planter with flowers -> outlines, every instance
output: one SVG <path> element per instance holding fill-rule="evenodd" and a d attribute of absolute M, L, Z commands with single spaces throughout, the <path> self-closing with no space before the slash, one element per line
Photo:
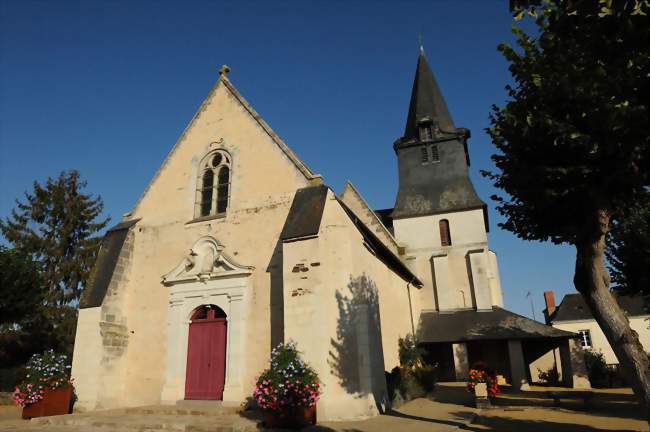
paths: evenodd
<path fill-rule="evenodd" d="M 73 385 L 68 373 L 70 366 L 67 365 L 67 356 L 62 354 L 56 354 L 52 349 L 41 354 L 34 354 L 30 359 L 26 367 L 27 373 L 25 380 L 17 386 L 13 394 L 14 403 L 23 407 L 22 418 L 27 419 L 44 416 L 67 414 L 70 413 L 71 403 L 73 392 Z"/>
<path fill-rule="evenodd" d="M 475 393 L 476 408 L 488 408 L 491 406 L 489 398 L 498 396 L 499 391 L 497 374 L 483 362 L 478 362 L 473 365 L 469 372 L 467 387 L 468 391 Z"/>
<path fill-rule="evenodd" d="M 299 428 L 316 423 L 316 404 L 321 394 L 319 378 L 316 372 L 302 360 L 294 342 L 289 342 L 277 346 L 271 353 L 269 368 L 263 371 L 257 381 L 253 397 L 264 413 L 264 426 L 270 428 Z"/>

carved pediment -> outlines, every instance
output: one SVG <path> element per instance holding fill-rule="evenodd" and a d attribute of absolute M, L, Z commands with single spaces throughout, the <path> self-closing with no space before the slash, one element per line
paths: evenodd
<path fill-rule="evenodd" d="M 238 276 L 247 276 L 251 274 L 255 267 L 240 265 L 224 252 L 225 247 L 212 237 L 207 236 L 199 239 L 190 250 L 189 252 L 176 267 L 176 268 L 162 277 L 163 284 L 170 285 L 181 282 L 202 281 L 207 281 L 213 279 Z"/>

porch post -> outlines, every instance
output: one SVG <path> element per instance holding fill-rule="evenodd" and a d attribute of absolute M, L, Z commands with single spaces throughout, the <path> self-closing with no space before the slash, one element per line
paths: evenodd
<path fill-rule="evenodd" d="M 467 381 L 469 372 L 468 355 L 467 347 L 466 343 L 453 343 L 452 346 L 453 355 L 454 359 L 455 375 L 456 381 Z"/>
<path fill-rule="evenodd" d="M 520 340 L 508 340 L 508 349 L 511 377 L 511 384 L 514 390 L 529 390 L 529 385 L 526 372 L 527 367 L 524 358 L 522 346 Z"/>
<path fill-rule="evenodd" d="M 584 360 L 584 353 L 582 348 L 576 339 L 567 339 L 560 344 L 560 353 L 562 380 L 563 384 L 568 387 L 580 389 L 587 389 L 591 388 Z"/>

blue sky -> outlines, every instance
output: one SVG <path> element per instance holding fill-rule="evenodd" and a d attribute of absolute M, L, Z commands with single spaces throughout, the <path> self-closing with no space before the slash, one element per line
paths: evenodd
<path fill-rule="evenodd" d="M 131 208 L 217 78 L 220 64 L 231 66 L 230 79 L 271 126 L 314 171 L 323 175 L 328 185 L 338 192 L 349 178 L 375 208 L 393 207 L 397 184 L 397 166 L 391 143 L 403 133 L 417 54 L 419 34 L 457 126 L 470 128 L 471 176 L 481 197 L 490 205 L 490 245 L 498 254 L 506 307 L 524 315 L 532 316 L 528 290 L 533 294 L 537 319 L 541 319 L 543 290 L 554 289 L 557 301 L 573 288 L 574 249 L 524 241 L 496 226 L 501 219 L 489 197 L 496 192 L 478 171 L 491 168 L 492 145 L 485 131 L 491 104 L 502 104 L 510 75 L 496 45 L 512 41 L 511 19 L 506 1 L 378 1 L 280 2 L 152 1 L 68 1 L 0 0 L 0 217 L 8 216 L 16 200 L 37 180 L 42 181 L 66 169 L 78 169 L 89 184 L 88 190 L 103 197 L 106 212 L 116 222 Z"/>

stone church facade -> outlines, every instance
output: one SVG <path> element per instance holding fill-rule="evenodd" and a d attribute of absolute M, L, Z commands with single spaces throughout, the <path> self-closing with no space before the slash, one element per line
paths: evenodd
<path fill-rule="evenodd" d="M 226 68 L 130 213 L 106 233 L 88 288 L 81 301 L 72 370 L 80 410 L 169 403 L 187 399 L 207 399 L 239 404 L 251 393 L 257 374 L 266 367 L 271 348 L 291 339 L 322 378 L 325 391 L 317 409 L 321 419 L 359 418 L 375 415 L 387 406 L 384 372 L 398 365 L 398 339 L 413 332 L 429 353 L 429 360 L 439 364 L 442 376 L 463 380 L 471 361 L 483 359 L 499 365 L 498 370 L 517 387 L 527 384 L 529 363 L 552 348 L 564 349 L 569 362 L 573 336 L 504 310 L 496 255 L 488 248 L 487 206 L 477 195 L 469 178 L 468 129 L 456 128 L 422 51 L 419 56 L 404 136 L 393 143 L 399 167 L 399 190 L 394 209 L 372 210 L 351 182 L 337 195 L 273 131 L 230 82 Z"/>

